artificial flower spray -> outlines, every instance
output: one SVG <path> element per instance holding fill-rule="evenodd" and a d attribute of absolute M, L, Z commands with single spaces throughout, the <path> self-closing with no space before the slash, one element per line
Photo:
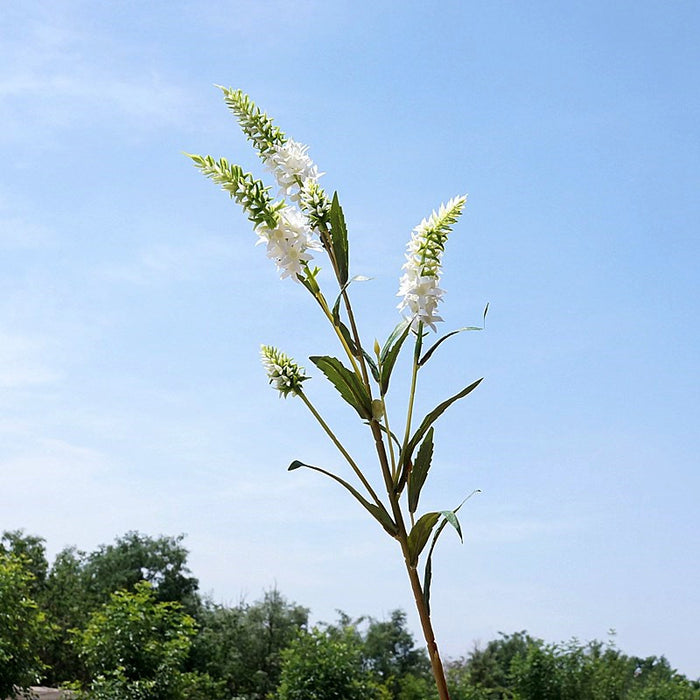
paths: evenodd
<path fill-rule="evenodd" d="M 347 228 L 337 192 L 330 198 L 319 184 L 320 172 L 308 155 L 308 147 L 289 138 L 242 91 L 221 88 L 227 105 L 280 188 L 276 198 L 262 181 L 223 158 L 189 155 L 203 174 L 221 186 L 245 211 L 259 240 L 281 275 L 303 286 L 315 301 L 338 342 L 343 360 L 330 356 L 310 356 L 310 360 L 366 424 L 377 459 L 375 468 L 360 467 L 315 407 L 302 384 L 309 379 L 303 368 L 277 348 L 262 345 L 261 358 L 271 385 L 284 397 L 299 397 L 350 466 L 355 476 L 353 483 L 328 470 L 294 460 L 289 470 L 305 467 L 324 474 L 343 486 L 397 543 L 404 562 L 423 631 L 440 700 L 449 700 L 448 688 L 430 617 L 430 591 L 433 552 L 438 539 L 448 523 L 462 536 L 456 513 L 464 502 L 451 510 L 419 513 L 419 499 L 433 460 L 434 423 L 448 407 L 474 390 L 481 380 L 471 383 L 419 420 L 413 416 L 419 373 L 444 340 L 464 330 L 481 330 L 476 327 L 460 328 L 429 342 L 430 335 L 443 320 L 437 312 L 445 291 L 439 287 L 446 240 L 466 204 L 466 196 L 454 197 L 415 227 L 408 245 L 398 292 L 402 319 L 383 344 L 364 345 L 350 299 L 350 284 L 360 277 L 350 277 Z M 412 349 L 410 388 L 401 408 L 401 423 L 389 422 L 389 394 L 390 379 L 402 348 Z M 334 290 L 322 290 L 318 277 L 321 263 L 331 266 Z"/>

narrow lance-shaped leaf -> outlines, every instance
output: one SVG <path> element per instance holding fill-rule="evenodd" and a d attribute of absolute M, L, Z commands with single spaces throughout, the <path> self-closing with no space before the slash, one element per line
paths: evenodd
<path fill-rule="evenodd" d="M 410 329 L 411 320 L 407 319 L 404 319 L 398 323 L 389 336 L 383 346 L 380 352 L 380 362 L 384 364 L 387 355 L 394 343 L 403 333 L 408 328 Z"/>
<path fill-rule="evenodd" d="M 480 331 L 484 328 L 473 326 L 461 328 L 446 334 L 443 336 L 430 347 L 418 362 L 418 366 L 422 366 L 428 361 L 439 345 L 452 336 L 465 331 Z"/>
<path fill-rule="evenodd" d="M 418 504 L 420 493 L 425 482 L 431 464 L 433 452 L 433 439 L 434 429 L 430 428 L 417 454 L 416 459 L 408 476 L 408 505 L 410 513 L 415 513 Z"/>
<path fill-rule="evenodd" d="M 407 476 L 407 467 L 410 461 L 415 448 L 435 420 L 451 405 L 458 400 L 466 396 L 478 386 L 483 379 L 482 377 L 461 391 L 440 404 L 426 416 L 406 446 L 402 451 L 401 456 L 402 473 L 400 481 L 400 485 L 402 486 Z"/>
<path fill-rule="evenodd" d="M 356 500 L 380 523 L 387 533 L 393 537 L 397 534 L 398 528 L 383 505 L 370 502 L 359 493 L 354 487 L 344 480 L 331 472 L 319 467 L 311 465 L 295 460 L 288 466 L 288 472 L 303 467 L 311 469 L 327 476 L 339 483 L 351 493 Z"/>
<path fill-rule="evenodd" d="M 401 446 L 401 443 L 397 435 L 392 431 L 388 431 L 381 421 L 378 425 L 379 429 L 385 434 L 389 436 L 389 437 L 400 450 Z M 364 422 L 368 425 L 371 424 L 368 422 Z"/>
<path fill-rule="evenodd" d="M 333 319 L 335 320 L 340 318 L 340 304 L 343 297 L 343 293 L 347 290 L 349 286 L 355 282 L 370 281 L 372 278 L 362 275 L 355 275 L 343 284 L 332 308 Z"/>
<path fill-rule="evenodd" d="M 420 517 L 418 521 L 413 526 L 408 536 L 408 544 L 409 562 L 412 566 L 416 566 L 421 552 L 427 543 L 428 539 L 440 516 L 440 512 L 429 512 Z"/>
<path fill-rule="evenodd" d="M 344 400 L 350 404 L 363 419 L 371 420 L 372 416 L 371 400 L 364 386 L 357 376 L 343 365 L 337 358 L 326 356 L 313 356 L 309 358 L 324 374 L 340 393 Z"/>
<path fill-rule="evenodd" d="M 352 354 L 356 357 L 360 357 L 360 352 L 350 331 L 342 321 L 340 315 L 340 306 L 344 291 L 354 282 L 361 281 L 366 281 L 372 278 L 358 275 L 350 279 L 342 286 L 341 290 L 336 299 L 331 312 L 333 323 L 343 336 Z"/>
<path fill-rule="evenodd" d="M 392 371 L 398 357 L 401 348 L 408 335 L 410 328 L 410 323 L 406 323 L 406 325 L 393 344 L 389 346 L 381 359 L 380 366 L 380 390 L 382 395 L 386 395 Z"/>
<path fill-rule="evenodd" d="M 347 230 L 342 209 L 339 203 L 337 192 L 335 192 L 332 200 L 330 213 L 331 229 L 331 243 L 335 260 L 338 269 L 339 283 L 344 286 L 348 279 L 348 247 Z"/>
<path fill-rule="evenodd" d="M 432 578 L 432 556 L 435 546 L 440 535 L 448 523 L 452 524 L 457 531 L 461 541 L 463 541 L 461 527 L 456 516 L 457 511 L 462 507 L 467 500 L 477 493 L 480 493 L 479 488 L 470 494 L 452 511 L 443 511 L 440 513 L 444 518 L 435 533 L 427 556 L 424 573 L 423 593 L 428 613 L 430 612 L 430 589 Z"/>
<path fill-rule="evenodd" d="M 373 357 L 363 349 L 363 355 L 369 367 L 373 377 L 376 382 L 379 383 L 380 379 L 379 369 Z"/>

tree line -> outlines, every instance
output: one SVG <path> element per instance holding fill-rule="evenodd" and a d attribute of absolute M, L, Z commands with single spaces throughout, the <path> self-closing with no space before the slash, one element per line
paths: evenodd
<path fill-rule="evenodd" d="M 407 628 L 405 612 L 396 609 L 384 620 L 338 614 L 337 621 L 310 626 L 308 608 L 288 601 L 278 590 L 269 590 L 258 602 L 221 605 L 200 594 L 198 581 L 188 567 L 183 537 L 154 537 L 131 531 L 88 554 L 71 546 L 61 551 L 49 566 L 43 538 L 7 530 L 0 540 L 0 698 L 11 697 L 36 684 L 72 689 L 75 697 L 87 700 L 396 700 L 436 700 L 428 659 Z M 547 643 L 524 632 L 503 635 L 446 664 L 451 700 L 700 700 L 700 683 L 677 673 L 663 656 L 642 658 L 624 654 L 610 641 Z"/>

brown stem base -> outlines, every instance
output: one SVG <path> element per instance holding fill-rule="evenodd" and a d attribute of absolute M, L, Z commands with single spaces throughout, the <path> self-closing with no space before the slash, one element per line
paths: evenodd
<path fill-rule="evenodd" d="M 429 657 L 440 700 L 449 700 L 449 694 L 443 666 L 439 653 L 429 614 L 416 568 L 407 564 L 407 570 L 426 643 Z"/>

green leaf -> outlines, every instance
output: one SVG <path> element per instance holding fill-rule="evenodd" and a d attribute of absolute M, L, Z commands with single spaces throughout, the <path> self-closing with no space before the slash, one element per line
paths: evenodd
<path fill-rule="evenodd" d="M 430 615 L 430 588 L 432 580 L 432 546 L 425 564 L 423 587 L 423 595 L 428 615 Z"/>
<path fill-rule="evenodd" d="M 343 297 L 343 294 L 352 283 L 357 282 L 368 281 L 373 278 L 362 275 L 355 275 L 343 284 L 332 308 L 332 314 L 334 321 L 340 319 L 340 304 Z"/>
<path fill-rule="evenodd" d="M 335 325 L 341 333 L 353 356 L 358 357 L 359 355 L 358 349 L 353 337 L 350 331 L 344 323 L 338 319 L 337 321 L 334 321 Z"/>
<path fill-rule="evenodd" d="M 484 378 L 480 378 L 461 391 L 440 404 L 426 416 L 408 443 L 402 451 L 401 455 L 402 475 L 401 482 L 405 479 L 407 466 L 410 461 L 415 448 L 435 420 L 452 404 L 472 392 L 481 382 Z"/>
<path fill-rule="evenodd" d="M 411 321 L 408 319 L 404 319 L 400 322 L 399 322 L 387 339 L 380 353 L 380 363 L 384 363 L 387 355 L 393 344 L 396 340 L 404 331 L 407 327 L 410 328 Z"/>
<path fill-rule="evenodd" d="M 342 209 L 339 203 L 337 192 L 335 192 L 332 200 L 330 213 L 331 231 L 331 243 L 335 260 L 338 270 L 339 283 L 344 286 L 348 279 L 348 250 L 347 229 Z"/>
<path fill-rule="evenodd" d="M 360 356 L 355 340 L 350 331 L 342 321 L 340 315 L 340 306 L 344 291 L 354 282 L 359 281 L 366 281 L 372 279 L 358 274 L 346 282 L 342 287 L 335 301 L 331 311 L 334 326 L 341 332 L 354 357 Z"/>
<path fill-rule="evenodd" d="M 461 541 L 463 542 L 461 527 L 456 516 L 457 511 L 474 495 L 481 492 L 478 488 L 470 494 L 452 511 L 441 511 L 440 513 L 444 518 L 436 531 L 431 544 L 426 561 L 424 573 L 423 593 L 428 613 L 430 612 L 430 589 L 432 577 L 432 555 L 437 541 L 448 522 L 453 525 L 457 531 Z"/>
<path fill-rule="evenodd" d="M 343 398 L 347 402 L 357 411 L 361 418 L 371 420 L 372 416 L 371 400 L 367 391 L 359 378 L 336 358 L 327 356 L 313 356 L 309 358 L 323 373 L 339 392 Z"/>
<path fill-rule="evenodd" d="M 303 467 L 319 472 L 329 477 L 339 483 L 351 493 L 356 500 L 380 523 L 387 533 L 393 537 L 398 533 L 398 528 L 383 505 L 370 502 L 365 498 L 351 485 L 343 479 L 332 473 L 322 468 L 304 463 L 298 460 L 294 460 L 288 468 L 288 472 Z"/>
<path fill-rule="evenodd" d="M 378 426 L 383 433 L 387 434 L 400 450 L 401 446 L 401 442 L 393 431 L 387 431 L 387 430 L 383 423 L 379 422 Z M 365 421 L 365 425 L 370 425 L 370 421 Z"/>
<path fill-rule="evenodd" d="M 382 395 L 386 395 L 392 371 L 402 346 L 407 337 L 410 330 L 410 322 L 407 322 L 405 327 L 394 342 L 386 350 L 386 352 L 382 351 L 383 358 L 380 361 L 380 390 Z"/>
<path fill-rule="evenodd" d="M 418 504 L 420 493 L 426 479 L 428 471 L 430 467 L 433 453 L 433 439 L 434 429 L 431 427 L 417 454 L 415 462 L 408 476 L 408 505 L 410 513 L 415 513 Z"/>
<path fill-rule="evenodd" d="M 413 566 L 417 565 L 418 559 L 428 540 L 432 531 L 440 517 L 440 512 L 429 512 L 420 517 L 418 521 L 414 524 L 408 537 L 408 542 L 409 564 Z"/>
<path fill-rule="evenodd" d="M 455 511 L 447 510 L 445 511 L 441 511 L 440 513 L 445 519 L 445 521 L 453 526 L 457 532 L 461 542 L 463 543 L 463 538 L 460 524 L 456 515 Z"/>
<path fill-rule="evenodd" d="M 473 326 L 464 327 L 451 332 L 443 336 L 430 347 L 419 361 L 417 365 L 422 366 L 428 361 L 439 345 L 452 336 L 453 336 L 464 331 L 480 331 L 484 328 Z"/>
<path fill-rule="evenodd" d="M 375 361 L 370 354 L 363 349 L 363 354 L 366 361 L 370 368 L 373 377 L 378 384 L 380 381 L 380 377 L 379 370 Z"/>

